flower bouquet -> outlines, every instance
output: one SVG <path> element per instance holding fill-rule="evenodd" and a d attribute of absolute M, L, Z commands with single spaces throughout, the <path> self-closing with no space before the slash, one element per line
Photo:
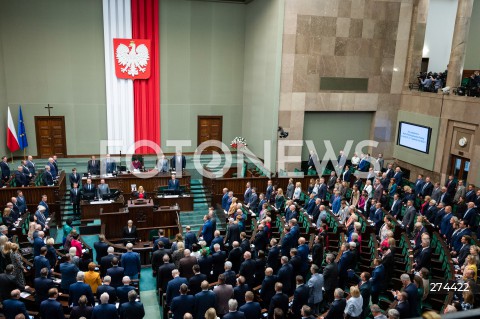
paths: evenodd
<path fill-rule="evenodd" d="M 247 144 L 246 140 L 242 137 L 235 137 L 232 141 L 230 145 L 233 149 L 242 149 L 246 147 L 247 145 Z"/>

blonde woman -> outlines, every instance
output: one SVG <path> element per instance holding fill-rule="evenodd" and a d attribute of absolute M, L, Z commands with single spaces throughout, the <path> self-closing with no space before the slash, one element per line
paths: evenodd
<path fill-rule="evenodd" d="M 352 204 L 355 208 L 356 207 L 359 201 L 360 197 L 360 192 L 357 185 L 353 185 L 351 197 L 351 206 Z"/>
<path fill-rule="evenodd" d="M 178 269 L 179 267 L 179 265 L 180 259 L 184 257 L 184 251 L 185 247 L 183 242 L 178 242 L 177 245 L 177 249 L 172 255 L 172 259 L 175 265 L 175 268 Z"/>
<path fill-rule="evenodd" d="M 215 308 L 210 308 L 206 311 L 205 315 L 205 319 L 219 319 L 216 314 L 216 312 Z"/>
<path fill-rule="evenodd" d="M 15 243 L 11 243 L 11 261 L 14 268 L 14 272 L 13 273 L 18 286 L 24 287 L 25 285 L 24 272 L 26 272 L 25 268 L 24 268 L 22 260 L 21 255 L 19 252 L 19 245 Z"/>
<path fill-rule="evenodd" d="M 350 288 L 350 292 L 351 298 L 347 299 L 346 306 L 344 312 L 347 318 L 360 318 L 363 308 L 363 298 L 360 293 L 358 286 L 351 286 Z"/>
<path fill-rule="evenodd" d="M 11 256 L 11 247 L 12 243 L 8 241 L 6 241 L 3 245 L 1 250 L 2 262 L 2 268 L 3 268 L 12 263 Z M 5 237 L 6 239 L 6 235 L 1 237 Z"/>
<path fill-rule="evenodd" d="M 302 192 L 302 187 L 301 182 L 297 182 L 295 185 L 295 189 L 294 191 L 293 198 L 292 198 L 295 202 L 295 200 L 299 200 Z"/>
<path fill-rule="evenodd" d="M 292 199 L 293 197 L 295 187 L 294 182 L 294 181 L 291 177 L 287 186 L 286 192 L 286 196 L 288 199 Z"/>
<path fill-rule="evenodd" d="M 283 210 L 285 207 L 285 202 L 286 200 L 282 188 L 278 188 L 276 197 L 275 198 L 275 208 L 279 211 L 283 211 Z"/>
<path fill-rule="evenodd" d="M 37 218 L 34 214 L 30 214 L 29 219 L 29 226 L 27 236 L 28 241 L 31 243 L 33 243 L 33 234 L 35 231 L 36 226 L 37 224 L 36 222 Z"/>
<path fill-rule="evenodd" d="M 229 206 L 228 216 L 234 216 L 232 215 L 236 212 L 237 208 L 237 204 L 238 198 L 234 197 L 232 197 L 232 201 L 230 207 Z"/>
<path fill-rule="evenodd" d="M 466 280 L 466 275 L 467 271 L 472 270 L 474 271 L 474 281 L 478 280 L 477 279 L 477 266 L 475 257 L 473 255 L 469 255 L 466 259 L 466 265 L 464 269 L 463 274 L 464 280 Z"/>
<path fill-rule="evenodd" d="M 3 214 L 3 224 L 9 228 L 10 230 L 13 226 L 14 221 L 13 218 L 11 216 L 11 208 L 8 208 L 8 207 L 4 209 Z"/>
<path fill-rule="evenodd" d="M 143 186 L 139 186 L 136 196 L 139 199 L 145 199 L 147 194 L 146 193 Z"/>

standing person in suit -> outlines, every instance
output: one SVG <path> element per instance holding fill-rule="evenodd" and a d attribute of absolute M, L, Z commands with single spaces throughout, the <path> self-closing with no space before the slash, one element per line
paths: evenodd
<path fill-rule="evenodd" d="M 228 259 L 232 264 L 232 270 L 236 273 L 238 273 L 241 264 L 243 260 L 243 252 L 238 241 L 234 241 L 231 246 L 232 248 L 228 255 Z"/>
<path fill-rule="evenodd" d="M 229 193 L 228 188 L 223 188 L 222 193 L 223 191 L 223 193 L 222 199 L 221 206 L 224 211 L 228 211 L 230 206 L 228 203 L 229 197 Z"/>
<path fill-rule="evenodd" d="M 175 270 L 172 270 L 172 275 L 173 279 L 168 282 L 166 292 L 166 304 L 170 307 L 171 303 L 173 299 L 174 298 L 180 295 L 180 286 L 183 284 L 188 285 L 188 282 L 186 278 L 180 277 L 180 273 L 177 269 L 173 269 Z"/>
<path fill-rule="evenodd" d="M 258 302 L 254 302 L 254 296 L 253 292 L 249 291 L 248 290 L 245 294 L 245 304 L 241 306 L 240 305 L 239 311 L 243 312 L 246 318 L 260 318 L 261 316 L 261 307 L 259 303 Z"/>
<path fill-rule="evenodd" d="M 244 255 L 244 261 L 241 265 L 240 267 L 239 274 L 245 278 L 246 282 L 249 286 L 250 287 L 254 287 L 254 283 L 255 267 L 255 261 L 251 259 L 251 254 L 249 251 L 245 251 L 243 257 Z"/>
<path fill-rule="evenodd" d="M 290 264 L 287 256 L 282 256 L 281 259 L 281 263 L 282 265 L 277 274 L 277 281 L 279 281 L 283 283 L 282 289 L 286 294 L 290 295 L 293 293 L 293 289 L 292 285 L 295 282 L 291 279 L 294 279 L 294 271 L 292 265 Z"/>
<path fill-rule="evenodd" d="M 128 293 L 136 288 L 130 285 L 131 281 L 131 280 L 128 276 L 124 276 L 122 279 L 122 285 L 116 288 L 116 294 L 118 298 L 120 304 L 124 303 L 128 301 Z"/>
<path fill-rule="evenodd" d="M 325 295 L 325 299 L 328 303 L 333 301 L 334 293 L 335 288 L 338 286 L 338 267 L 333 254 L 326 254 L 326 261 L 327 265 L 325 267 L 323 271 L 324 283 Z"/>
<path fill-rule="evenodd" d="M 65 319 L 63 310 L 63 306 L 56 300 L 58 297 L 58 290 L 55 288 L 51 288 L 48 293 L 49 298 L 41 303 L 40 308 L 40 318 L 57 319 Z M 101 319 L 106 319 L 105 317 Z"/>
<path fill-rule="evenodd" d="M 201 287 L 202 291 L 196 294 L 195 297 L 195 314 L 194 318 L 204 318 L 206 311 L 210 308 L 215 308 L 216 301 L 215 298 L 215 294 L 213 291 L 209 290 L 209 285 L 208 281 L 204 281 L 201 283 Z"/>
<path fill-rule="evenodd" d="M 108 293 L 103 293 L 100 297 L 100 304 L 99 304 L 93 308 L 92 319 L 118 319 L 118 314 L 117 309 L 114 304 L 109 304 L 109 297 Z"/>
<path fill-rule="evenodd" d="M 179 170 L 184 170 L 186 166 L 186 159 L 184 155 L 183 156 L 181 151 L 178 151 L 175 156 L 172 157 L 171 162 L 171 168 L 176 171 Z"/>
<path fill-rule="evenodd" d="M 420 191 L 417 195 L 423 198 L 427 196 L 431 196 L 434 188 L 434 186 L 430 180 L 430 177 L 427 176 L 425 179 L 425 182 L 422 187 Z"/>
<path fill-rule="evenodd" d="M 111 262 L 112 266 L 112 267 L 108 268 L 106 272 L 107 275 L 111 277 L 111 286 L 115 288 L 116 288 L 122 285 L 122 280 L 124 276 L 124 268 L 118 266 L 119 262 L 118 258 L 114 257 Z"/>
<path fill-rule="evenodd" d="M 9 298 L 11 293 L 14 289 L 18 289 L 21 291 L 29 290 L 29 286 L 24 286 L 20 283 L 17 280 L 13 272 L 14 272 L 14 267 L 12 264 L 8 264 L 5 268 L 5 272 L 4 273 L 0 273 L 0 300 L 5 300 Z"/>
<path fill-rule="evenodd" d="M 133 221 L 128 219 L 127 226 L 124 227 L 122 233 L 122 238 L 127 239 L 125 238 L 131 239 L 135 239 L 135 241 L 138 237 L 138 234 L 136 226 L 133 225 Z"/>
<path fill-rule="evenodd" d="M 431 199 L 436 201 L 438 203 L 440 202 L 441 194 L 442 196 L 442 191 L 440 186 L 440 182 L 439 184 L 438 182 L 434 184 L 434 187 L 431 194 Z"/>
<path fill-rule="evenodd" d="M 171 175 L 171 180 L 168 181 L 168 189 L 175 190 L 177 190 L 176 191 L 180 189 L 180 184 L 178 180 L 176 179 L 176 175 L 174 174 Z"/>
<path fill-rule="evenodd" d="M 100 173 L 100 161 L 95 159 L 97 158 L 94 155 L 93 157 L 92 155 L 91 160 L 88 161 L 87 166 L 87 172 L 92 175 L 99 175 Z"/>
<path fill-rule="evenodd" d="M 258 211 L 259 199 L 256 190 L 255 186 L 254 188 L 251 189 L 251 193 L 247 207 L 253 211 L 255 213 L 259 212 Z"/>
<path fill-rule="evenodd" d="M 377 258 L 375 259 L 374 260 L 374 270 L 372 271 L 372 275 L 370 279 L 369 278 L 371 289 L 371 295 L 372 303 L 374 304 L 378 304 L 379 298 L 379 296 L 382 291 L 384 287 L 385 271 L 384 265 L 382 263 L 381 259 Z"/>
<path fill-rule="evenodd" d="M 413 224 L 415 220 L 417 212 L 413 206 L 413 204 L 412 200 L 408 200 L 407 203 L 406 209 L 401 224 L 408 234 L 412 233 L 413 228 Z"/>
<path fill-rule="evenodd" d="M 152 270 L 152 274 L 154 278 L 155 276 L 156 278 L 158 269 L 163 262 L 165 254 L 166 256 L 167 254 L 170 258 L 171 252 L 171 250 L 169 249 L 164 248 L 164 242 L 160 241 L 157 242 L 158 249 L 153 252 L 151 260 Z M 167 275 L 170 276 L 170 273 Z M 168 258 L 167 263 L 169 260 Z"/>
<path fill-rule="evenodd" d="M 182 277 L 186 278 L 187 280 L 194 276 L 193 267 L 193 266 L 198 264 L 197 259 L 196 257 L 192 256 L 191 257 L 191 253 L 189 249 L 185 249 L 184 252 L 184 257 L 180 259 L 179 264 L 179 271 Z"/>
<path fill-rule="evenodd" d="M 170 262 L 170 258 L 168 254 L 163 255 L 163 264 L 157 268 L 157 288 L 160 289 L 164 293 L 166 292 L 168 283 L 171 280 L 172 276 L 172 272 L 175 268 L 175 264 L 172 262 Z"/>
<path fill-rule="evenodd" d="M 97 197 L 98 199 L 102 199 L 102 196 L 110 194 L 110 190 L 109 185 L 105 183 L 105 179 L 101 179 L 100 182 L 100 183 L 97 188 Z"/>
<path fill-rule="evenodd" d="M 100 266 L 102 257 L 107 256 L 108 254 L 108 250 L 109 246 L 106 242 L 105 244 L 105 235 L 103 234 L 101 234 L 97 237 L 99 237 L 99 241 L 94 243 L 94 248 L 96 252 L 96 261 L 99 266 Z"/>
<path fill-rule="evenodd" d="M 110 154 L 106 154 L 106 157 L 104 161 L 103 167 L 105 174 L 111 174 L 117 170 L 117 168 L 116 161 L 110 157 Z"/>
<path fill-rule="evenodd" d="M 246 185 L 246 189 L 244 193 L 244 201 L 245 205 L 247 205 L 249 204 L 252 193 L 252 190 L 250 182 L 247 182 Z"/>
<path fill-rule="evenodd" d="M 35 167 L 35 163 L 33 162 L 33 158 L 30 154 L 27 158 L 27 160 L 26 165 L 31 175 L 34 176 L 36 174 Z"/>
<path fill-rule="evenodd" d="M 6 319 L 15 319 L 18 314 L 22 314 L 26 317 L 23 318 L 29 318 L 25 305 L 21 300 L 20 302 L 20 290 L 16 289 L 11 292 L 11 299 L 4 300 L 2 301 L 3 307 L 3 312 L 5 316 Z"/>
<path fill-rule="evenodd" d="M 370 303 L 371 287 L 369 280 L 371 275 L 367 272 L 362 272 L 360 275 L 360 281 L 358 284 L 359 289 L 363 300 L 363 307 L 362 318 L 366 318 L 368 313 L 368 307 Z"/>
<path fill-rule="evenodd" d="M 50 265 L 50 264 L 49 260 L 45 257 L 47 253 L 47 247 L 43 246 L 40 250 L 40 255 L 36 256 L 35 255 L 34 262 L 35 274 L 35 278 L 37 278 L 41 276 L 41 269 L 45 268 L 49 269 L 53 269 L 54 265 Z"/>
<path fill-rule="evenodd" d="M 416 181 L 415 180 L 414 188 L 415 189 L 413 189 L 416 196 L 421 196 L 421 192 L 425 183 L 424 179 L 422 174 L 419 174 Z"/>
<path fill-rule="evenodd" d="M 424 268 L 428 268 L 431 262 L 431 257 L 432 251 L 430 247 L 430 240 L 426 238 L 423 238 L 421 244 L 422 248 L 419 252 L 415 257 L 414 262 L 412 265 L 414 267 L 415 271 L 420 271 L 420 269 Z"/>
<path fill-rule="evenodd" d="M 457 184 L 454 179 L 454 176 L 450 174 L 444 186 L 447 188 L 447 193 L 450 198 L 452 198 L 454 197 L 457 185 Z"/>
<path fill-rule="evenodd" d="M 92 196 L 92 197 L 96 195 L 96 186 L 93 184 L 91 179 L 89 178 L 87 178 L 86 184 L 83 185 L 83 189 L 82 192 L 83 194 Z"/>
<path fill-rule="evenodd" d="M 76 168 L 74 168 L 73 167 L 72 172 L 69 176 L 69 179 L 72 189 L 75 183 L 79 185 L 81 181 L 81 177 L 79 173 L 78 175 Z"/>
<path fill-rule="evenodd" d="M 16 185 L 18 187 L 24 187 L 29 185 L 29 181 L 28 176 L 24 174 L 22 166 L 18 166 L 17 171 L 14 172 Z"/>
<path fill-rule="evenodd" d="M 35 303 L 39 306 L 44 300 L 48 299 L 48 291 L 55 286 L 52 279 L 48 278 L 49 272 L 49 268 L 45 267 L 40 270 L 40 277 L 38 277 L 34 279 L 35 294 Z"/>
<path fill-rule="evenodd" d="M 57 178 L 58 173 L 57 166 L 55 164 L 53 157 L 50 157 L 48 160 L 46 167 L 47 166 L 48 166 L 50 170 L 50 172 L 54 180 Z"/>
<path fill-rule="evenodd" d="M 72 258 L 70 254 L 66 254 L 65 257 L 65 262 L 60 264 L 60 272 L 62 276 L 61 287 L 62 292 L 67 293 L 69 290 L 71 284 L 75 283 L 77 274 L 79 270 L 77 266 L 76 265 L 72 263 Z"/>
<path fill-rule="evenodd" d="M 344 316 L 344 312 L 346 305 L 346 301 L 344 298 L 344 291 L 340 288 L 336 288 L 334 292 L 334 300 L 331 304 L 328 312 L 326 316 L 324 317 L 320 317 L 320 319 L 332 319 L 343 318 Z"/>
<path fill-rule="evenodd" d="M 133 247 L 133 243 L 128 243 L 126 246 L 127 252 L 123 254 L 122 253 L 121 262 L 122 266 L 123 264 L 124 270 L 124 276 L 128 276 L 132 279 L 138 279 L 141 269 L 140 257 L 139 253 L 135 252 L 132 251 Z"/>
<path fill-rule="evenodd" d="M 374 187 L 373 195 L 373 199 L 377 200 L 376 201 L 376 202 L 380 202 L 383 193 L 383 189 L 384 189 L 379 178 L 376 178 L 374 182 L 374 184 L 373 189 Z"/>
<path fill-rule="evenodd" d="M 114 248 L 112 247 L 108 247 L 107 250 L 107 255 L 102 257 L 101 257 L 99 265 L 100 265 L 101 277 L 103 278 L 106 274 L 108 269 L 112 267 L 112 262 L 114 257 L 115 258 L 114 252 Z"/>
<path fill-rule="evenodd" d="M 273 195 L 274 187 L 273 189 L 273 184 L 272 180 L 268 180 L 267 185 L 266 191 L 265 194 L 265 198 L 268 203 L 271 199 L 272 193 Z"/>
<path fill-rule="evenodd" d="M 286 194 L 285 194 L 287 199 L 292 199 L 294 194 L 295 186 L 293 178 L 290 178 L 286 189 Z"/>
<path fill-rule="evenodd" d="M 186 228 L 186 232 L 184 237 L 185 247 L 187 249 L 191 249 L 193 244 L 199 243 L 195 233 L 191 231 L 191 227 L 187 225 Z"/>
<path fill-rule="evenodd" d="M 54 178 L 52 173 L 51 172 L 51 167 L 47 165 L 46 167 L 45 165 L 45 170 L 43 174 L 43 182 L 45 186 L 54 186 L 54 182 L 55 178 Z"/>
<path fill-rule="evenodd" d="M 310 153 L 309 158 L 307 163 L 308 167 L 308 169 L 312 169 L 315 168 L 315 162 L 318 162 L 318 158 L 317 154 L 313 151 L 310 151 Z"/>
<path fill-rule="evenodd" d="M 158 171 L 162 173 L 165 173 L 169 171 L 169 162 L 166 158 L 165 155 L 162 155 L 160 160 L 158 161 L 157 166 Z"/>
<path fill-rule="evenodd" d="M 401 217 L 398 215 L 401 213 L 402 203 L 400 199 L 399 200 L 399 195 L 396 193 L 393 197 L 393 201 L 389 213 L 396 218 L 397 218 Z"/>
<path fill-rule="evenodd" d="M 108 293 L 109 297 L 109 303 L 111 304 L 115 304 L 117 300 L 116 289 L 110 285 L 111 283 L 111 277 L 106 275 L 103 279 L 103 284 L 98 287 L 96 293 L 97 299 L 100 300 L 101 295 L 104 293 Z"/>
<path fill-rule="evenodd" d="M 200 271 L 200 267 L 197 263 L 192 267 L 194 274 L 189 280 L 188 286 L 189 292 L 189 294 L 193 296 L 201 291 L 201 283 L 206 280 L 207 280 L 207 275 L 201 273 Z"/>
<path fill-rule="evenodd" d="M 464 185 L 464 184 L 463 180 L 459 180 L 458 183 L 454 197 L 454 203 L 456 203 L 458 202 L 460 197 L 461 197 L 465 198 L 466 192 L 466 188 Z"/>
<path fill-rule="evenodd" d="M 346 244 L 342 244 L 341 251 L 342 254 L 338 264 L 339 282 L 338 287 L 342 288 L 346 286 L 348 275 L 348 269 L 355 269 L 355 255 L 354 251 L 356 248 L 356 244 L 353 242 Z"/>
<path fill-rule="evenodd" d="M 401 185 L 403 177 L 403 173 L 400 168 L 401 167 L 396 167 L 395 170 L 395 174 L 394 172 L 393 178 L 395 179 L 395 183 L 399 186 Z"/>
<path fill-rule="evenodd" d="M 277 276 L 273 274 L 273 269 L 269 267 L 265 269 L 265 276 L 263 282 L 262 280 L 261 288 L 260 297 L 262 300 L 262 306 L 265 307 L 268 305 L 268 301 L 272 298 L 275 293 L 275 284 L 278 280 Z"/>
<path fill-rule="evenodd" d="M 79 319 L 82 317 L 87 318 L 91 318 L 93 310 L 93 307 L 87 305 L 87 299 L 85 295 L 83 295 L 79 298 L 78 302 L 78 306 L 74 306 L 71 311 L 70 314 L 70 318 L 73 319 Z"/>
<path fill-rule="evenodd" d="M 331 192 L 332 192 L 335 186 L 336 181 L 337 179 L 335 171 L 332 171 L 330 175 L 329 179 L 327 183 L 328 191 Z"/>
<path fill-rule="evenodd" d="M 95 304 L 93 293 L 91 288 L 89 284 L 84 283 L 85 275 L 83 271 L 78 271 L 76 278 L 77 282 L 70 285 L 69 290 L 69 305 L 78 306 L 78 301 L 81 296 L 84 295 L 88 298 L 88 305 L 94 306 Z"/>
<path fill-rule="evenodd" d="M 323 300 L 324 276 L 320 272 L 319 266 L 313 264 L 310 268 L 311 276 L 308 282 L 309 291 L 310 295 L 308 301 L 309 306 L 312 310 L 314 314 L 320 314 L 320 306 Z"/>
<path fill-rule="evenodd" d="M 291 308 L 291 312 L 293 315 L 293 317 L 298 319 L 301 318 L 301 310 L 302 306 L 308 304 L 310 293 L 310 288 L 306 285 L 304 284 L 304 280 L 302 276 L 298 275 L 300 276 L 296 276 L 296 288 L 294 292 L 294 295 Z"/>
<path fill-rule="evenodd" d="M 208 244 L 206 245 L 210 246 L 214 236 L 214 232 L 212 223 L 210 219 L 210 217 L 208 214 L 204 216 L 203 221 L 204 219 L 204 224 L 202 228 L 202 232 L 201 232 L 203 239 Z"/>
<path fill-rule="evenodd" d="M 81 196 L 81 192 L 78 187 L 78 183 L 74 183 L 72 188 L 70 190 L 70 199 L 73 207 L 73 211 L 74 215 L 78 218 L 80 215 L 80 206 Z"/>
<path fill-rule="evenodd" d="M 413 283 L 412 283 L 409 275 L 407 274 L 403 274 L 399 277 L 402 283 L 403 288 L 403 292 L 407 293 L 407 296 L 403 296 L 408 298 L 408 301 L 410 312 L 408 316 L 417 317 L 419 316 L 418 312 L 418 308 L 417 306 L 419 298 L 417 286 Z M 397 291 L 393 292 L 392 293 L 397 300 L 400 293 L 397 289 Z"/>
<path fill-rule="evenodd" d="M 225 283 L 225 277 L 222 273 L 218 277 L 218 284 L 213 290 L 216 298 L 216 310 L 217 314 L 221 316 L 225 315 L 229 311 L 228 304 L 229 300 L 234 297 L 234 291 L 232 286 Z"/>
<path fill-rule="evenodd" d="M 476 197 L 475 194 L 475 186 L 473 184 L 469 184 L 465 196 L 465 200 L 467 203 L 470 202 L 474 202 Z"/>
<path fill-rule="evenodd" d="M 27 209 L 27 205 L 26 200 L 21 190 L 18 190 L 17 193 L 17 202 L 16 204 L 18 208 L 19 214 L 24 214 Z"/>
<path fill-rule="evenodd" d="M 4 156 L 3 155 L 2 160 L 0 163 L 1 172 L 2 176 L 1 177 L 4 182 L 7 182 L 10 178 L 11 171 L 10 170 L 6 156 Z"/>
<path fill-rule="evenodd" d="M 282 292 L 283 288 L 283 284 L 281 282 L 277 282 L 275 285 L 275 294 L 272 298 L 269 305 L 268 312 L 268 317 L 269 319 L 273 319 L 274 317 L 274 312 L 275 308 L 279 308 L 284 312 L 282 313 L 287 314 L 288 310 L 288 306 L 289 300 L 288 296 L 284 293 Z"/>
<path fill-rule="evenodd" d="M 180 296 L 173 298 L 170 309 L 173 315 L 173 318 L 184 318 L 185 313 L 194 313 L 195 303 L 195 297 L 187 294 L 188 290 L 188 286 L 185 284 L 180 285 Z"/>

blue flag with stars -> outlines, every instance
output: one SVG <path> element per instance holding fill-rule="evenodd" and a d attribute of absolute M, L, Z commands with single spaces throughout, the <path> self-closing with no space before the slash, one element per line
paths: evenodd
<path fill-rule="evenodd" d="M 18 142 L 21 150 L 27 147 L 28 147 L 28 143 L 26 133 L 21 106 L 19 106 L 18 121 Z"/>

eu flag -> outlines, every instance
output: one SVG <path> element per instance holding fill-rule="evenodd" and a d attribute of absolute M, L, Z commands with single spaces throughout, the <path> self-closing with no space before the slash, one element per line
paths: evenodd
<path fill-rule="evenodd" d="M 18 142 L 21 150 L 27 147 L 28 147 L 28 143 L 26 133 L 21 106 L 19 106 L 18 121 Z"/>

